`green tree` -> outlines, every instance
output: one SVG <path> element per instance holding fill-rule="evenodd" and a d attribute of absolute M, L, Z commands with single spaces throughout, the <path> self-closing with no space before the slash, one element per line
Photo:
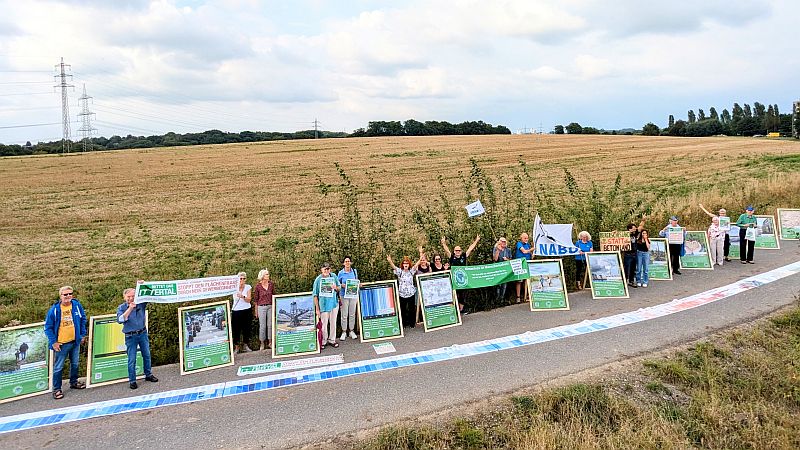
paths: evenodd
<path fill-rule="evenodd" d="M 753 116 L 751 108 L 749 104 L 744 104 L 744 117 L 747 118 L 752 118 Z"/>
<path fill-rule="evenodd" d="M 754 102 L 753 109 L 753 117 L 759 120 L 764 120 L 766 114 L 766 110 L 764 105 L 758 102 Z"/>
<path fill-rule="evenodd" d="M 688 119 L 688 123 L 693 123 L 696 121 L 696 117 L 694 112 L 693 110 L 689 110 L 687 114 Z"/>
<path fill-rule="evenodd" d="M 732 111 L 732 123 L 735 125 L 744 118 L 744 111 L 742 107 L 737 103 L 734 103 Z"/>
<path fill-rule="evenodd" d="M 714 107 L 710 107 L 709 112 L 710 119 L 719 120 L 719 116 L 716 109 Z"/>
<path fill-rule="evenodd" d="M 705 120 L 707 118 L 703 109 L 699 109 L 698 112 L 698 120 L 701 121 Z"/>
<path fill-rule="evenodd" d="M 672 127 L 667 130 L 667 134 L 671 136 L 685 136 L 686 130 L 687 122 L 681 120 L 677 120 Z"/>
<path fill-rule="evenodd" d="M 642 134 L 646 136 L 659 136 L 661 131 L 659 127 L 651 122 L 648 122 L 648 123 L 644 125 L 642 130 Z"/>
<path fill-rule="evenodd" d="M 565 127 L 565 130 L 570 134 L 581 134 L 583 130 L 582 126 L 576 122 L 572 122 Z"/>
<path fill-rule="evenodd" d="M 554 127 L 554 134 L 563 134 L 565 133 L 564 126 L 559 124 Z"/>
<path fill-rule="evenodd" d="M 668 120 L 668 128 L 672 128 L 674 126 L 675 120 L 673 115 L 671 114 L 670 113 Z"/>
<path fill-rule="evenodd" d="M 726 109 L 723 109 L 723 111 L 721 115 L 721 122 L 725 125 L 729 124 L 731 121 L 731 116 L 730 112 Z"/>

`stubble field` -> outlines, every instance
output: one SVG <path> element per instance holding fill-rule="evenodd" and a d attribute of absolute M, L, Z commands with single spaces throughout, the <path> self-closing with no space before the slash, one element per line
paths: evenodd
<path fill-rule="evenodd" d="M 677 138 L 630 136 L 488 136 L 381 138 L 288 141 L 39 156 L 0 159 L 0 176 L 4 183 L 0 200 L 0 327 L 15 319 L 25 323 L 40 319 L 62 284 L 73 284 L 92 314 L 107 313 L 120 301 L 120 290 L 138 278 L 165 279 L 251 271 L 270 263 L 276 251 L 291 259 L 294 245 L 313 248 L 330 243 L 307 241 L 311 233 L 342 212 L 337 201 L 322 191 L 334 192 L 341 181 L 333 162 L 338 162 L 356 186 L 366 186 L 371 180 L 381 208 L 402 226 L 412 207 L 432 203 L 442 189 L 436 180 L 440 175 L 454 208 L 459 208 L 466 197 L 460 175 L 469 175 L 471 157 L 490 178 L 512 173 L 523 160 L 542 188 L 564 191 L 564 168 L 570 170 L 580 185 L 610 186 L 619 173 L 628 189 L 639 189 L 668 209 L 702 200 L 715 208 L 730 195 L 728 208 L 736 213 L 743 190 L 764 194 L 766 210 L 785 205 L 799 188 L 800 144 L 794 141 L 735 138 Z M 501 230 L 512 235 L 524 230 Z M 308 263 L 296 262 L 308 271 Z"/>

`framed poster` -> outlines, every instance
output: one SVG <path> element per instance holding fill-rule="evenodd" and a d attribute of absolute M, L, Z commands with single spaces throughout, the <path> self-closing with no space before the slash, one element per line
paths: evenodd
<path fill-rule="evenodd" d="M 730 248 L 729 246 L 729 259 L 740 259 L 740 234 L 739 236 L 740 228 L 736 225 L 732 223 L 731 228 L 728 232 Z"/>
<path fill-rule="evenodd" d="M 128 381 L 127 350 L 124 333 L 122 332 L 123 324 L 118 322 L 116 314 L 93 316 L 89 317 L 87 369 L 86 383 L 87 387 L 93 387 L 125 381 Z M 136 379 L 144 377 L 143 361 L 141 351 L 137 350 L 136 367 Z M 145 314 L 145 326 L 147 327 L 149 312 Z"/>
<path fill-rule="evenodd" d="M 731 218 L 728 216 L 720 216 L 718 217 L 719 221 L 719 226 L 721 230 L 726 231 L 726 232 L 730 230 L 731 224 Z"/>
<path fill-rule="evenodd" d="M 421 309 L 424 328 L 425 332 L 457 326 L 462 324 L 455 290 L 453 288 L 451 278 L 451 272 L 448 270 L 417 275 L 418 292 L 421 299 Z"/>
<path fill-rule="evenodd" d="M 622 260 L 619 252 L 590 252 L 585 254 L 587 258 L 587 267 L 592 297 L 595 299 L 600 298 L 629 298 L 627 284 L 622 269 Z"/>
<path fill-rule="evenodd" d="M 777 208 L 778 227 L 780 239 L 787 240 L 796 240 L 800 239 L 800 209 L 782 208 Z"/>
<path fill-rule="evenodd" d="M 650 245 L 649 254 L 650 260 L 648 272 L 648 276 L 650 280 L 673 280 L 672 271 L 670 265 L 670 260 L 669 247 L 666 238 L 650 238 Z"/>
<path fill-rule="evenodd" d="M 318 322 L 312 292 L 276 295 L 273 298 L 272 357 L 277 358 L 320 353 L 316 323 Z"/>
<path fill-rule="evenodd" d="M 713 266 L 709 250 L 709 245 L 708 236 L 706 231 L 686 231 L 685 254 L 680 257 L 680 269 L 687 269 L 713 270 Z"/>
<path fill-rule="evenodd" d="M 346 299 L 354 299 L 358 298 L 358 293 L 360 281 L 356 279 L 348 279 L 345 284 L 344 291 L 342 297 Z"/>
<path fill-rule="evenodd" d="M 780 245 L 777 232 L 776 234 L 775 217 L 771 215 L 756 215 L 758 232 L 755 243 L 755 248 L 762 249 L 780 249 Z"/>
<path fill-rule="evenodd" d="M 563 269 L 563 264 L 561 259 L 544 259 L 530 261 L 528 265 L 530 276 L 528 282 L 529 286 L 530 298 L 529 302 L 531 311 L 542 311 L 569 310 L 568 296 Z"/>
<path fill-rule="evenodd" d="M 181 375 L 233 365 L 233 347 L 230 324 L 230 311 L 228 301 L 210 303 L 178 308 L 180 349 L 180 365 Z"/>
<path fill-rule="evenodd" d="M 684 235 L 684 227 L 675 227 L 667 226 L 667 240 L 669 244 L 683 244 L 685 236 Z"/>
<path fill-rule="evenodd" d="M 374 341 L 403 337 L 403 331 L 398 288 L 398 284 L 396 280 L 364 283 L 358 291 L 359 300 L 358 305 L 358 319 L 361 332 L 360 337 L 361 342 Z"/>
<path fill-rule="evenodd" d="M 0 404 L 11 401 L 51 392 L 53 371 L 53 352 L 49 349 L 48 340 L 44 331 L 44 322 L 4 328 L 0 329 Z"/>

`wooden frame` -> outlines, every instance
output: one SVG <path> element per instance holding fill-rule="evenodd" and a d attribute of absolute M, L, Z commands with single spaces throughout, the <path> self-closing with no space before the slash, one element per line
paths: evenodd
<path fill-rule="evenodd" d="M 313 292 L 308 292 L 296 293 L 273 295 L 272 319 L 271 354 L 273 359 L 286 358 L 305 355 L 320 354 L 321 350 L 319 344 L 317 324 L 320 320 L 318 312 L 313 301 Z M 278 317 L 280 310 L 278 303 L 289 298 L 304 298 L 307 297 L 311 299 L 311 307 L 314 314 L 313 329 L 314 335 L 315 349 L 301 352 L 299 350 L 295 353 L 285 354 L 277 354 L 277 349 Z"/>
<path fill-rule="evenodd" d="M 105 315 L 93 316 L 89 317 L 88 328 L 88 341 L 87 364 L 86 387 L 90 388 L 128 381 L 127 372 L 124 378 L 97 383 L 92 383 L 93 375 L 92 370 L 94 338 L 95 321 L 98 319 L 114 318 L 116 323 L 120 326 L 120 334 L 125 334 L 121 332 L 123 324 L 118 322 L 116 314 L 107 314 Z M 149 311 L 145 311 L 145 328 L 147 328 L 149 324 Z M 136 377 L 136 379 L 142 379 L 145 375 L 143 374 Z M 127 351 L 125 351 L 126 360 L 127 362 Z"/>
<path fill-rule="evenodd" d="M 793 238 L 787 237 L 783 237 L 783 222 L 786 218 L 781 215 L 785 212 L 793 212 L 800 215 L 800 209 L 794 208 L 778 208 L 776 213 L 778 222 L 777 223 L 777 233 L 780 240 L 800 240 L 800 231 L 796 232 L 799 237 Z M 800 225 L 797 226 L 800 227 Z"/>
<path fill-rule="evenodd" d="M 593 299 L 620 298 L 629 298 L 629 294 L 627 282 L 623 268 L 621 253 L 617 251 L 613 252 L 603 252 L 593 251 L 591 252 L 585 253 L 587 265 L 587 272 L 589 275 L 589 279 L 590 291 Z M 595 294 L 594 283 L 595 282 L 594 275 L 591 268 L 591 259 L 592 259 L 608 255 L 614 255 L 617 263 L 621 281 L 625 294 L 624 296 L 598 296 Z"/>
<path fill-rule="evenodd" d="M 4 399 L 0 399 L 0 404 L 40 395 L 52 392 L 53 386 L 54 353 L 45 336 L 45 344 L 47 347 L 45 354 L 46 362 L 48 368 L 47 387 L 43 390 Z M 43 335 L 45 322 L 38 322 L 31 324 L 14 326 L 10 327 L 0 328 L 0 333 L 27 328 L 41 327 Z"/>
<path fill-rule="evenodd" d="M 530 273 L 530 267 L 537 265 L 551 264 L 554 263 L 558 264 L 559 268 L 561 284 L 561 290 L 564 295 L 566 306 L 557 308 L 534 308 L 534 294 L 532 281 L 533 277 L 529 277 L 526 281 L 529 292 L 529 304 L 531 312 L 542 311 L 557 311 L 570 310 L 569 297 L 565 281 L 563 260 L 557 258 L 555 259 L 548 259 L 532 260 L 528 261 L 529 269 L 529 275 Z"/>
<path fill-rule="evenodd" d="M 234 357 L 231 326 L 231 312 L 228 300 L 178 308 L 179 332 L 179 359 L 181 375 L 200 372 L 234 365 Z M 225 363 L 191 370 L 185 370 L 185 355 L 184 351 L 186 346 L 184 342 L 185 336 L 185 320 L 184 313 L 193 310 L 208 309 L 219 306 L 224 306 L 226 324 L 227 338 L 229 353 L 229 361 Z"/>
<path fill-rule="evenodd" d="M 459 309 L 458 299 L 456 294 L 456 290 L 452 288 L 451 272 L 448 270 L 445 271 L 433 272 L 423 274 L 419 274 L 416 276 L 418 288 L 419 302 L 422 314 L 422 320 L 425 332 L 435 331 L 448 328 L 462 325 L 461 315 Z M 425 311 L 423 282 L 427 281 L 428 279 L 441 278 L 446 278 L 447 278 L 449 288 L 450 286 L 452 303 L 455 313 L 455 323 L 434 327 L 429 327 L 427 317 Z"/>
<path fill-rule="evenodd" d="M 781 231 L 775 216 L 773 215 L 755 215 L 756 219 L 771 219 L 773 227 L 773 234 L 775 238 L 776 247 L 754 247 L 760 250 L 780 250 L 780 240 Z M 761 229 L 759 226 L 759 237 L 761 234 Z M 758 237 L 756 241 L 758 243 Z"/>
<path fill-rule="evenodd" d="M 698 236 L 702 235 L 703 245 L 705 245 L 706 255 L 706 259 L 708 262 L 708 267 L 684 267 L 682 258 L 686 255 L 679 257 L 680 269 L 693 270 L 714 270 L 714 263 L 711 259 L 710 250 L 710 244 L 706 230 L 686 230 L 685 233 L 684 247 L 690 239 L 690 236 Z"/>
<path fill-rule="evenodd" d="M 404 329 L 402 319 L 402 308 L 400 304 L 399 288 L 397 279 L 381 281 L 362 283 L 358 290 L 357 313 L 358 326 L 360 331 L 359 336 L 360 342 L 376 342 L 404 337 Z M 376 338 L 365 338 L 365 333 L 364 329 L 361 302 L 361 295 L 366 289 L 379 286 L 392 286 L 394 294 L 394 309 L 397 320 L 397 324 L 399 329 L 399 334 L 387 336 L 380 336 Z"/>
<path fill-rule="evenodd" d="M 668 274 L 668 278 L 654 278 L 651 276 L 649 276 L 649 281 L 669 281 L 673 280 L 673 276 L 670 257 L 669 244 L 666 238 L 650 238 L 651 245 L 648 251 L 649 256 L 650 260 L 649 267 L 653 267 L 652 246 L 652 242 L 663 242 L 665 251 L 667 272 Z"/>

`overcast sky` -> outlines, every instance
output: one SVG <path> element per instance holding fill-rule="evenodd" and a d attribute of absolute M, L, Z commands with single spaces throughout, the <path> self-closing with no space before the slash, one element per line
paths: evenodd
<path fill-rule="evenodd" d="M 554 125 L 573 122 L 605 129 L 638 128 L 650 120 L 664 128 L 669 113 L 684 119 L 688 109 L 731 108 L 732 102 L 778 104 L 781 112 L 791 113 L 791 102 L 800 98 L 800 60 L 797 56 L 800 4 L 797 0 L 701 0 L 661 2 L 581 0 L 463 1 L 245 1 L 38 1 L 0 0 L 0 143 L 61 139 L 61 94 L 53 88 L 54 65 L 62 58 L 71 66 L 75 89 L 69 96 L 73 137 L 79 139 L 78 98 L 84 85 L 94 104 L 96 134 L 105 136 L 195 132 L 213 128 L 229 131 L 292 131 L 312 128 L 316 118 L 323 129 L 349 132 L 374 120 L 479 120 L 506 125 L 515 132 L 525 127 L 550 131 Z"/>

